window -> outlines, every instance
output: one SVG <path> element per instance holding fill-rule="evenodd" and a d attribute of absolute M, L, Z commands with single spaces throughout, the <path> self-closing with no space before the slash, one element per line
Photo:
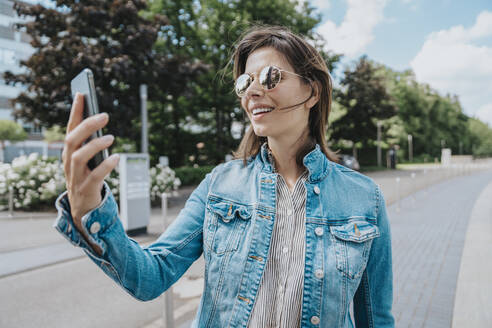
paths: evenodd
<path fill-rule="evenodd" d="M 6 65 L 16 65 L 16 60 L 15 51 L 10 49 L 4 49 L 0 48 L 0 63 L 2 63 Z"/>
<path fill-rule="evenodd" d="M 14 40 L 14 31 L 11 27 L 1 26 L 0 24 L 0 38 L 2 38 Z"/>
<path fill-rule="evenodd" d="M 11 109 L 13 108 L 9 98 L 8 98 L 1 96 L 0 97 L 0 108 L 5 109 Z"/>

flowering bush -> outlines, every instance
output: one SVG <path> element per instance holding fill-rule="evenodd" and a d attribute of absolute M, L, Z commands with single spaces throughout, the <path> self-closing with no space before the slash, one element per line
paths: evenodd
<path fill-rule="evenodd" d="M 65 188 L 65 180 L 63 174 L 62 164 L 55 160 L 44 157 L 40 157 L 38 153 L 33 153 L 28 156 L 22 156 L 15 158 L 11 164 L 0 164 L 0 195 L 2 199 L 0 205 L 0 209 L 6 209 L 8 205 L 9 188 L 13 188 L 13 204 L 15 209 L 26 209 L 35 208 L 44 205 L 51 205 L 56 198 Z"/>
<path fill-rule="evenodd" d="M 62 164 L 57 159 L 50 159 L 43 157 L 36 153 L 33 153 L 28 156 L 21 156 L 14 159 L 12 164 L 0 163 L 0 210 L 4 210 L 8 208 L 9 187 L 13 189 L 13 203 L 14 209 L 30 210 L 31 209 L 38 209 L 42 207 L 52 207 L 56 197 L 65 190 L 65 181 Z M 151 187 L 150 194 L 152 201 L 160 199 L 161 193 L 170 193 L 178 189 L 181 184 L 180 179 L 175 177 L 175 172 L 171 169 L 158 164 L 157 166 L 150 169 Z M 119 176 L 118 167 L 105 179 L 109 186 L 117 201 L 119 200 Z"/>
<path fill-rule="evenodd" d="M 181 184 L 180 179 L 176 177 L 175 171 L 168 167 L 158 164 L 150 169 L 151 187 L 151 196 L 150 194 L 152 200 L 160 199 L 162 193 L 169 193 L 178 189 Z"/>

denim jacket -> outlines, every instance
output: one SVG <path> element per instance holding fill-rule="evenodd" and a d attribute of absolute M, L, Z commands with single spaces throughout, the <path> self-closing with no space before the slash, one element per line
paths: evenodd
<path fill-rule="evenodd" d="M 276 182 L 278 177 L 268 159 L 266 146 L 244 165 L 242 160 L 234 160 L 218 166 L 204 179 L 191 195 L 176 219 L 162 235 L 150 246 L 143 248 L 126 235 L 118 216 L 118 209 L 109 187 L 105 185 L 105 194 L 100 206 L 92 210 L 81 219 L 91 241 L 101 246 L 102 255 L 98 256 L 74 227 L 66 192 L 55 201 L 59 214 L 54 226 L 73 244 L 82 248 L 101 269 L 129 293 L 140 300 L 150 300 L 156 298 L 180 278 L 193 262 L 203 254 L 205 260 L 204 289 L 193 327 L 247 327 L 265 267 L 276 216 Z M 302 160 L 309 173 L 305 185 L 307 194 L 306 203 L 305 234 L 306 242 L 303 296 L 300 327 L 354 327 L 349 311 L 352 301 L 356 327 L 395 327 L 391 311 L 392 301 L 392 270 L 390 229 L 383 197 L 379 188 L 371 179 L 328 160 L 318 145 Z"/>

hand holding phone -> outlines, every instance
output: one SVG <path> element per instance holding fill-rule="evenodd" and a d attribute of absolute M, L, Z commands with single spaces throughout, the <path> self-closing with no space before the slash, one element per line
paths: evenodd
<path fill-rule="evenodd" d="M 88 103 L 90 97 L 86 96 L 79 92 L 75 93 L 69 120 L 67 126 L 67 130 L 62 157 L 68 195 L 72 217 L 76 228 L 83 233 L 85 231 L 81 225 L 81 219 L 86 213 L 99 205 L 102 199 L 101 194 L 104 179 L 118 164 L 119 156 L 114 154 L 104 160 L 104 152 L 113 142 L 115 138 L 111 135 L 102 136 L 102 128 L 108 123 L 109 117 L 107 113 L 95 114 L 93 106 L 91 110 Z M 102 159 L 99 163 L 95 162 L 90 170 L 88 163 L 95 158 L 97 154 L 101 154 Z M 83 113 L 90 110 L 94 115 L 85 115 Z"/>
<path fill-rule="evenodd" d="M 95 87 L 93 74 L 90 69 L 86 68 L 71 81 L 71 86 L 72 96 L 74 100 L 77 92 L 84 94 L 84 108 L 83 115 L 84 119 L 99 114 L 99 111 Z M 92 170 L 108 157 L 108 149 L 103 149 L 102 151 L 97 153 L 94 157 L 90 159 L 87 165 Z M 102 130 L 98 129 L 96 132 L 89 136 L 86 143 L 92 140 L 103 136 Z"/>

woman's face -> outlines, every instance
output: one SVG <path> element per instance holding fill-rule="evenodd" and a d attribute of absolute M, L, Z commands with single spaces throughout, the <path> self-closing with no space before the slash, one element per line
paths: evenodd
<path fill-rule="evenodd" d="M 307 128 L 309 115 L 309 108 L 315 105 L 314 97 L 304 104 L 295 107 L 282 110 L 282 108 L 294 105 L 305 101 L 311 94 L 311 87 L 297 75 L 282 72 L 282 79 L 274 89 L 268 90 L 264 90 L 258 82 L 258 77 L 261 71 L 265 66 L 272 65 L 289 72 L 295 72 L 294 68 L 292 67 L 281 53 L 270 47 L 264 47 L 256 50 L 249 55 L 246 62 L 245 72 L 254 76 L 254 80 L 247 90 L 245 94 L 241 99 L 241 105 L 246 112 L 252 124 L 254 131 L 257 136 L 277 138 L 288 137 L 298 138 Z M 253 111 L 259 108 L 279 108 L 273 111 L 253 114 Z"/>

